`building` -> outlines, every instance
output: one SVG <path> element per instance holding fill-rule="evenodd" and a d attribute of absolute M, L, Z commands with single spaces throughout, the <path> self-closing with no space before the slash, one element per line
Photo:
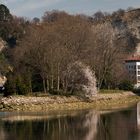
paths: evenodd
<path fill-rule="evenodd" d="M 130 79 L 133 81 L 135 89 L 136 88 L 140 88 L 140 56 L 133 56 L 125 60 L 126 68 L 128 72 Z"/>

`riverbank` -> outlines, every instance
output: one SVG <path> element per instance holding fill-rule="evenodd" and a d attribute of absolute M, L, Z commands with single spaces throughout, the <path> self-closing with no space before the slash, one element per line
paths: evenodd
<path fill-rule="evenodd" d="M 111 109 L 115 109 L 127 107 L 136 104 L 139 100 L 140 102 L 140 97 L 136 95 L 131 92 L 122 92 L 124 93 L 119 93 L 99 94 L 94 97 L 93 97 L 92 101 L 86 100 L 84 98 L 76 96 L 68 96 L 70 97 L 63 96 L 53 95 L 42 97 L 16 96 L 2 97 L 0 100 L 0 111 L 41 111 L 60 110 L 70 110 L 85 109 L 89 109 L 91 108 L 99 110 Z"/>

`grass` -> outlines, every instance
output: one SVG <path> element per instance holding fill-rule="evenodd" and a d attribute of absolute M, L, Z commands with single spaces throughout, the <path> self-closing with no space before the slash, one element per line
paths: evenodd
<path fill-rule="evenodd" d="M 99 92 L 99 93 L 104 94 L 119 93 L 123 93 L 124 91 L 125 90 L 121 90 L 115 89 L 117 90 L 111 89 L 106 90 L 108 89 L 101 89 Z"/>

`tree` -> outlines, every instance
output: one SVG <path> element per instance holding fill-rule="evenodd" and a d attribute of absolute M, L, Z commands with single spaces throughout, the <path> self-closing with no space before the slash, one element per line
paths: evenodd
<path fill-rule="evenodd" d="M 48 58 L 46 49 L 45 44 L 46 42 L 45 37 L 46 37 L 44 33 L 44 28 L 39 26 L 35 26 L 29 27 L 25 37 L 20 41 L 19 46 L 18 48 L 15 48 L 15 52 L 14 57 L 17 70 L 18 72 L 20 68 L 24 66 L 24 69 L 22 69 L 22 71 L 25 70 L 24 72 L 25 72 L 26 77 L 28 77 L 28 82 L 30 86 L 30 89 L 32 86 L 32 76 L 35 75 L 40 74 L 41 77 L 43 82 L 43 88 L 45 93 L 47 92 L 46 87 L 46 79 L 48 71 L 48 69 L 47 58 Z M 33 40 L 35 41 L 32 41 Z"/>
<path fill-rule="evenodd" d="M 53 22 L 57 20 L 63 19 L 67 17 L 70 17 L 70 15 L 69 15 L 65 12 L 63 11 L 54 10 L 50 11 L 46 11 L 43 16 L 42 18 L 43 22 Z"/>
<path fill-rule="evenodd" d="M 34 22 L 28 23 L 25 19 L 19 18 L 12 18 L 14 19 L 12 23 L 13 29 L 11 25 L 6 28 L 10 30 L 8 30 L 6 36 L 15 37 L 17 46 L 13 49 L 7 49 L 13 53 L 10 53 L 9 57 L 14 67 L 14 76 L 16 88 L 21 89 L 26 89 L 30 92 L 35 91 L 42 91 L 45 93 L 60 93 L 61 91 L 67 93 L 67 92 L 77 88 L 80 82 L 85 84 L 86 80 L 83 75 L 78 66 L 74 66 L 70 68 L 75 62 L 79 62 L 88 67 L 91 68 L 91 72 L 95 73 L 97 78 L 98 88 L 116 88 L 123 79 L 124 70 L 122 67 L 122 61 L 125 56 L 132 51 L 132 47 L 128 48 L 130 40 L 134 41 L 133 36 L 124 28 L 120 33 L 120 28 L 116 25 L 114 25 L 112 20 L 107 20 L 112 17 L 108 14 L 102 13 L 98 13 L 96 18 L 100 20 L 94 24 L 81 16 L 72 16 L 64 12 L 54 11 L 50 12 L 45 12 L 41 22 L 38 24 L 32 23 Z M 123 15 L 121 10 L 119 15 Z M 135 42 L 130 44 L 134 46 Z M 38 19 L 34 19 L 37 21 L 38 23 Z M 128 37 L 124 37 L 125 34 Z M 70 78 L 74 76 L 76 78 Z"/>
<path fill-rule="evenodd" d="M 93 16 L 93 20 L 98 21 L 100 21 L 104 19 L 105 17 L 104 13 L 100 11 L 96 12 Z"/>
<path fill-rule="evenodd" d="M 87 51 L 89 55 L 89 57 L 88 62 L 91 63 L 92 67 L 95 71 L 98 81 L 98 88 L 110 88 L 114 87 L 113 85 L 114 81 L 113 83 L 116 74 L 115 73 L 117 67 L 120 68 L 116 65 L 120 64 L 118 65 L 122 64 L 121 60 L 123 59 L 121 58 L 123 54 L 120 53 L 124 52 L 124 48 L 122 46 L 116 45 L 119 43 L 118 34 L 118 30 L 113 28 L 111 24 L 107 22 L 106 23 L 95 25 L 92 28 L 93 33 L 91 39 L 91 43 L 92 45 L 88 47 L 89 51 Z"/>
<path fill-rule="evenodd" d="M 51 23 L 47 21 L 47 22 L 44 21 L 43 23 L 37 26 L 33 24 L 29 27 L 27 31 L 25 36 L 21 39 L 17 48 L 15 48 L 14 59 L 15 59 L 14 64 L 15 62 L 16 71 L 19 72 L 21 77 L 25 77 L 21 75 L 31 75 L 31 80 L 36 75 L 40 75 L 40 76 L 42 80 L 43 89 L 45 93 L 48 91 L 52 92 L 56 91 L 59 92 L 59 90 L 65 90 L 66 92 L 68 85 L 68 73 L 66 73 L 69 64 L 72 64 L 73 62 L 82 58 L 83 60 L 83 53 L 86 48 L 88 37 L 89 31 L 88 22 L 83 20 L 79 17 L 75 17 L 67 15 L 56 20 Z M 21 72 L 21 67 L 23 67 L 22 71 Z M 25 72 L 26 73 L 22 74 L 21 73 Z M 26 70 L 24 70 L 25 68 L 26 66 Z"/>
<path fill-rule="evenodd" d="M 39 24 L 40 20 L 39 18 L 35 17 L 34 17 L 32 21 L 34 24 Z"/>
<path fill-rule="evenodd" d="M 12 17 L 9 10 L 5 5 L 1 4 L 0 5 L 0 22 L 4 22 L 8 21 L 12 19 Z"/>

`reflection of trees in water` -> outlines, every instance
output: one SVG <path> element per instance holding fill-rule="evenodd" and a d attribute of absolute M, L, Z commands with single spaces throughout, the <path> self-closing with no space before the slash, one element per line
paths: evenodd
<path fill-rule="evenodd" d="M 64 118 L 60 118 L 52 120 L 50 120 L 49 129 L 48 128 L 48 133 L 47 135 L 50 140 L 93 140 L 95 136 L 97 131 L 96 126 L 97 126 L 98 116 L 97 112 L 93 111 L 84 111 L 86 112 L 82 112 L 77 115 L 73 117 L 71 116 L 67 116 Z"/>
<path fill-rule="evenodd" d="M 95 135 L 97 131 L 96 128 L 98 117 L 96 112 L 94 111 L 81 111 L 83 112 L 79 112 L 76 116 L 71 116 L 69 115 L 64 117 L 54 118 L 48 120 L 26 121 L 12 121 L 14 122 L 7 121 L 3 121 L 3 123 L 1 126 L 7 135 L 5 140 L 12 140 L 10 139 L 17 140 L 27 140 L 52 140 L 87 140 L 94 139 Z M 2 130 L 2 129 L 0 129 L 0 133 Z"/>
<path fill-rule="evenodd" d="M 3 126 L 3 122 L 0 122 L 0 140 L 5 140 L 6 136 L 6 134 L 2 126 Z"/>
<path fill-rule="evenodd" d="M 69 135 L 69 136 L 68 140 L 94 140 L 97 132 L 97 127 L 99 115 L 97 112 L 92 110 L 93 111 L 88 111 L 83 114 L 82 113 L 79 117 L 78 115 L 77 118 L 73 118 L 72 123 L 69 123 L 69 128 L 71 129 L 68 129 L 68 133 L 65 135 Z M 73 128 L 73 135 L 71 135 L 71 131 Z"/>
<path fill-rule="evenodd" d="M 135 131 L 137 126 L 136 117 L 136 110 L 122 111 L 114 113 L 104 114 L 100 115 L 99 112 L 94 111 L 90 110 L 92 111 L 81 111 L 74 115 L 69 115 L 62 117 L 56 117 L 49 119 L 38 120 L 18 121 L 12 121 L 14 122 L 6 121 L 0 121 L 0 138 L 1 138 L 3 131 L 5 135 L 6 133 L 6 138 L 1 140 L 4 140 L 36 140 L 121 140 L 119 139 L 125 140 L 134 139 Z"/>
<path fill-rule="evenodd" d="M 131 140 L 135 139 L 136 140 L 136 132 L 137 128 L 136 115 L 136 111 L 134 110 L 124 110 L 126 111 L 121 111 L 108 114 L 104 114 L 100 116 L 100 124 L 98 128 L 97 139 L 100 140 Z"/>
<path fill-rule="evenodd" d="M 88 132 L 87 132 L 85 137 L 84 140 L 94 140 L 97 133 L 97 127 L 99 118 L 99 114 L 97 112 L 93 111 L 92 111 L 88 113 L 87 113 L 84 125 L 85 125 L 88 130 Z"/>

